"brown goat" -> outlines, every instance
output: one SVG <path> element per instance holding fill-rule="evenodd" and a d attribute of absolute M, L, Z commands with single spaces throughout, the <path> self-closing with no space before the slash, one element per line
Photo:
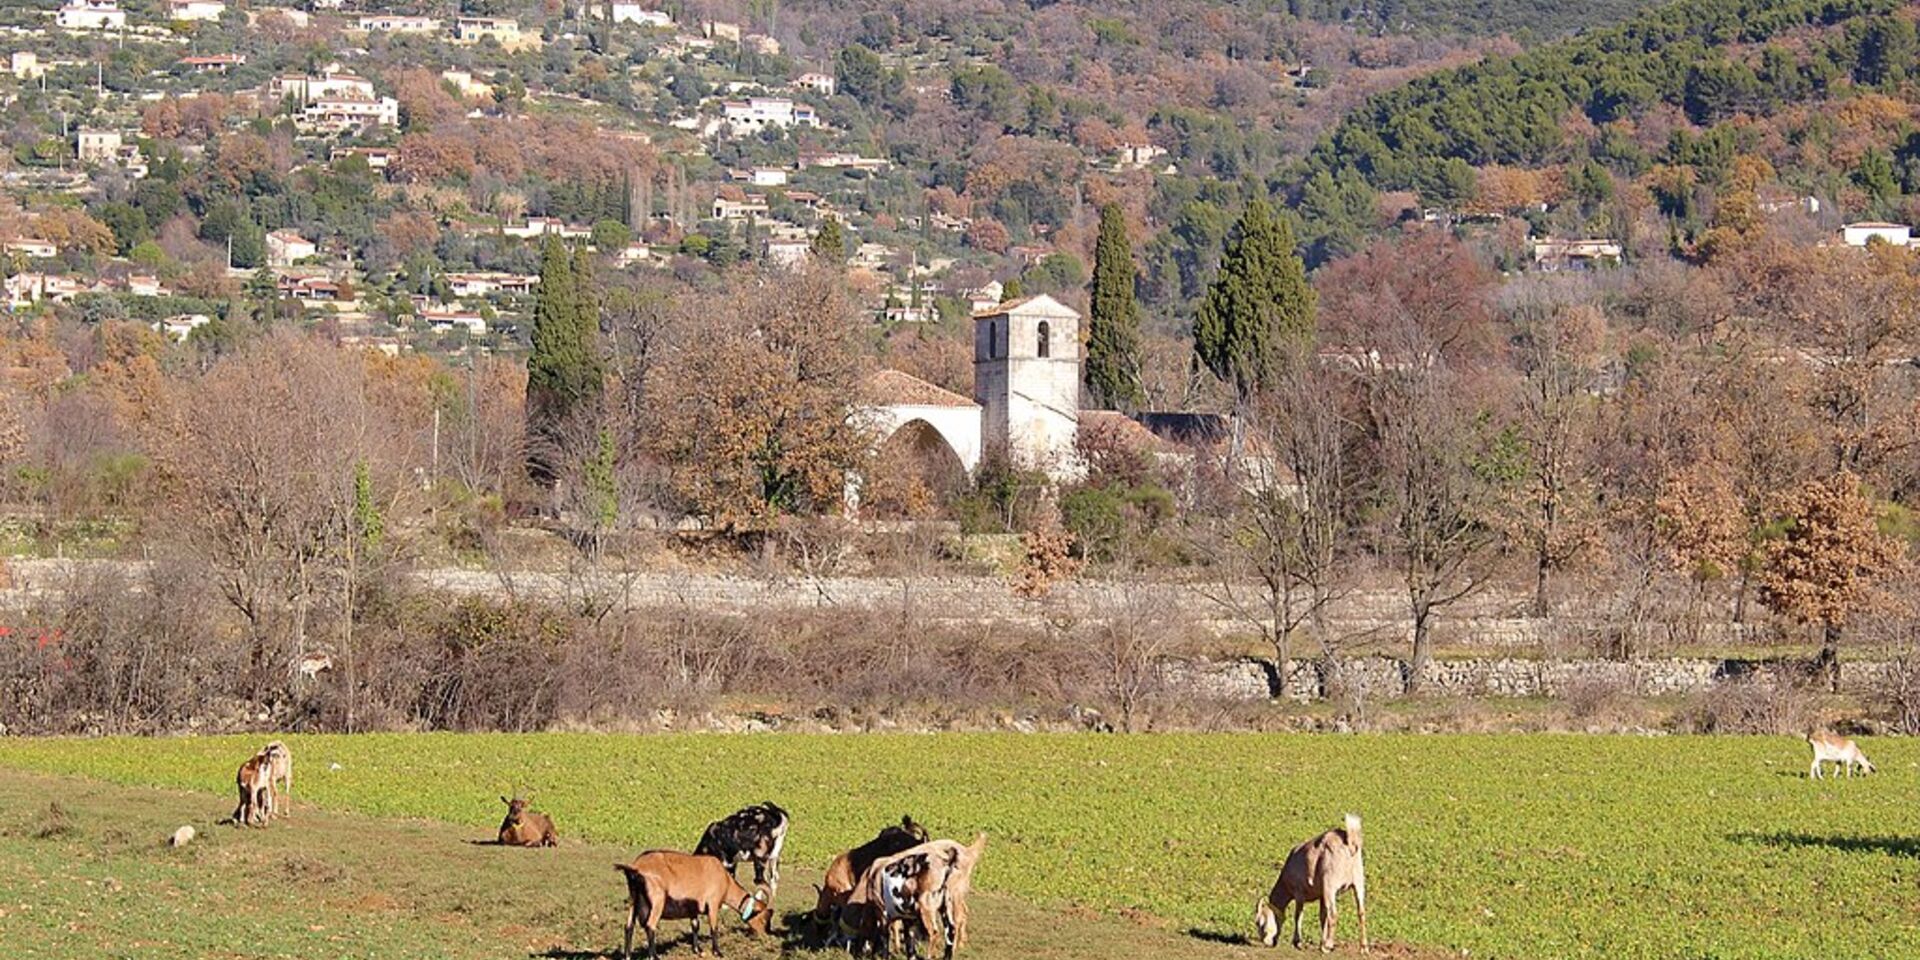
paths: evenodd
<path fill-rule="evenodd" d="M 269 822 L 273 809 L 271 763 L 268 754 L 264 751 L 250 758 L 239 767 L 235 777 L 239 800 L 231 819 L 235 825 L 264 825 Z"/>
<path fill-rule="evenodd" d="M 1362 950 L 1369 950 L 1366 921 L 1365 884 L 1360 816 L 1347 814 L 1342 828 L 1331 830 L 1293 849 L 1270 893 L 1257 907 L 1255 920 L 1263 945 L 1275 946 L 1288 904 L 1294 907 L 1292 946 L 1301 948 L 1300 917 L 1308 900 L 1319 901 L 1321 951 L 1333 950 L 1338 894 L 1348 886 L 1354 889 Z"/>
<path fill-rule="evenodd" d="M 815 885 L 818 900 L 811 916 L 821 936 L 830 938 L 837 922 L 837 916 L 852 894 L 860 879 L 875 860 L 902 852 L 928 840 L 925 828 L 913 822 L 910 816 L 903 816 L 901 824 L 884 827 L 877 836 L 863 844 L 836 856 L 830 864 L 821 884 Z"/>
<path fill-rule="evenodd" d="M 630 907 L 621 956 L 625 960 L 631 956 L 634 927 L 640 924 L 646 932 L 649 958 L 657 958 L 657 932 L 662 920 L 691 919 L 695 953 L 699 952 L 700 921 L 703 917 L 708 921 L 714 956 L 722 956 L 718 935 L 722 907 L 734 909 L 753 933 L 764 933 L 770 912 L 764 887 L 749 894 L 716 857 L 658 850 L 645 852 L 629 864 L 614 865 L 627 879 Z"/>
<path fill-rule="evenodd" d="M 508 811 L 499 829 L 498 842 L 503 846 L 550 847 L 557 845 L 558 833 L 550 816 L 528 810 L 528 800 L 517 797 L 512 799 L 502 796 L 500 800 L 508 806 Z"/>
<path fill-rule="evenodd" d="M 937 935 L 943 936 L 947 958 L 966 942 L 968 903 L 973 873 L 985 849 L 986 833 L 979 833 L 971 846 L 944 839 L 923 843 L 901 853 L 876 860 L 864 874 L 843 909 L 838 933 L 852 946 L 876 942 L 883 931 L 889 946 L 905 931 L 909 956 L 914 950 L 912 924 L 917 924 L 930 940 Z"/>

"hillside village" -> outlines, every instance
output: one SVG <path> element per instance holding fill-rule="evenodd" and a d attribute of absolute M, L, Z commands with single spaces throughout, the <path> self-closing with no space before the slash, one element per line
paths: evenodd
<path fill-rule="evenodd" d="M 1920 499 L 1920 280 L 1920 78 L 1913 18 L 1892 0 L 1626 0 L 1573 17 L 1510 0 L 1477 29 L 1447 0 L 1369 10 L 1309 3 L 710 0 L 33 0 L 0 8 L 0 489 L 9 551 L 98 558 L 220 587 L 192 602 L 252 664 L 245 696 L 280 697 L 274 658 L 307 654 L 312 631 L 419 636 L 388 592 L 481 569 L 613 584 L 664 571 L 980 578 L 1047 624 L 1106 621 L 1056 610 L 1082 581 L 1168 584 L 1203 598 L 1207 615 L 1158 624 L 1152 664 L 1170 649 L 1263 658 L 1274 677 L 1311 659 L 1314 691 L 1338 691 L 1344 661 L 1384 654 L 1396 691 L 1450 678 L 1434 651 L 1513 639 L 1613 660 L 1696 649 L 1808 653 L 1838 690 L 1842 650 L 1898 651 Z M 559 633 L 599 639 L 619 621 L 600 592 L 572 588 Z"/>

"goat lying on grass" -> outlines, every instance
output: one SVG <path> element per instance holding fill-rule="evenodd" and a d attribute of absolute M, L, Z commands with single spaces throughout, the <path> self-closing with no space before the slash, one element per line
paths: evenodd
<path fill-rule="evenodd" d="M 901 824 L 885 826 L 872 840 L 836 856 L 830 864 L 821 884 L 816 885 L 817 899 L 812 915 L 816 930 L 822 938 L 830 938 L 837 925 L 840 912 L 852 894 L 859 880 L 876 859 L 903 852 L 928 840 L 927 831 L 908 816 L 903 816 Z"/>
<path fill-rule="evenodd" d="M 1321 951 L 1333 950 L 1338 894 L 1349 886 L 1354 890 L 1362 949 L 1369 950 L 1366 923 L 1365 884 L 1360 816 L 1347 814 L 1342 828 L 1331 830 L 1293 849 L 1270 893 L 1257 907 L 1255 922 L 1263 945 L 1275 946 L 1288 904 L 1294 906 L 1293 947 L 1301 948 L 1300 915 L 1308 900 L 1318 900 L 1320 908 Z"/>
<path fill-rule="evenodd" d="M 498 839 L 502 846 L 548 847 L 557 846 L 558 834 L 552 819 L 548 816 L 528 809 L 529 800 L 517 797 L 512 799 L 502 796 L 501 801 L 509 806 L 499 830 Z"/>
<path fill-rule="evenodd" d="M 1823 778 L 1822 763 L 1831 762 L 1843 767 L 1847 776 L 1851 777 L 1856 764 L 1863 769 L 1864 773 L 1869 774 L 1876 772 L 1874 767 L 1853 740 L 1828 733 L 1809 733 L 1806 738 L 1812 750 L 1813 758 L 1810 770 L 1810 780 Z"/>
<path fill-rule="evenodd" d="M 768 895 L 764 888 L 748 893 L 718 858 L 667 851 L 647 851 L 630 863 L 614 865 L 627 879 L 630 907 L 621 956 L 622 960 L 631 957 L 634 926 L 641 925 L 646 932 L 649 958 L 658 958 L 657 935 L 661 920 L 691 919 L 695 953 L 699 952 L 700 921 L 705 916 L 715 957 L 722 955 L 718 936 L 722 907 L 735 910 L 753 933 L 765 933 L 768 913 Z"/>

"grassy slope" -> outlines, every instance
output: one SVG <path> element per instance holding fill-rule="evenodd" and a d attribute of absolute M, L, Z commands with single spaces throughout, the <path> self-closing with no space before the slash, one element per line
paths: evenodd
<path fill-rule="evenodd" d="M 423 821 L 389 821 L 309 810 L 264 831 L 210 825 L 224 804 L 205 795 L 0 770 L 0 922 L 0 954 L 13 957 L 127 957 L 474 958 L 598 956 L 617 949 L 624 912 L 624 887 L 610 867 L 633 850 L 572 840 L 556 850 L 529 851 L 468 844 L 481 830 Z M 975 907 L 976 958 L 1098 958 L 1149 955 L 1177 960 L 1255 956 L 1247 947 L 1227 947 L 1119 920 L 1045 910 L 984 891 Z M 750 940 L 734 922 L 721 935 L 728 957 L 762 958 L 817 953 L 801 947 L 790 916 L 776 927 L 778 940 Z M 800 908 L 818 872 L 794 867 L 783 884 L 782 913 Z M 195 822 L 202 836 L 183 850 L 166 849 L 161 840 L 183 822 Z M 669 937 L 683 937 L 687 924 L 670 923 Z M 54 796 L 63 814 L 48 814 Z"/>
<path fill-rule="evenodd" d="M 1237 935 L 1285 848 L 1355 808 L 1366 815 L 1374 934 L 1394 941 L 1470 951 L 1474 957 L 1855 957 L 1920 955 L 1920 841 L 1914 813 L 1920 744 L 1906 739 L 1865 743 L 1884 771 L 1878 778 L 1815 785 L 1804 780 L 1805 745 L 1787 738 L 1150 736 L 424 736 L 292 738 L 300 763 L 299 796 L 338 810 L 466 823 L 482 834 L 499 814 L 496 795 L 518 784 L 534 789 L 567 835 L 617 843 L 617 849 L 690 845 L 704 821 L 750 801 L 774 798 L 796 812 L 788 862 L 809 867 L 907 810 L 948 835 L 993 834 L 980 886 L 1035 902 L 1162 918 L 1164 927 L 1215 936 Z M 0 764 L 168 786 L 222 789 L 256 738 L 144 741 L 0 740 Z M 1809 903 L 1824 904 L 1825 922 L 1805 923 Z M 594 867 L 583 882 L 610 899 Z"/>

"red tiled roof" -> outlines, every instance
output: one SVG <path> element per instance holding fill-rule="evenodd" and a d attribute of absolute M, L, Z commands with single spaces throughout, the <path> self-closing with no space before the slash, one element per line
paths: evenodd
<path fill-rule="evenodd" d="M 868 402 L 885 405 L 955 407 L 976 407 L 974 401 L 921 379 L 900 371 L 887 369 L 878 371 L 869 376 L 863 385 L 863 392 Z"/>

